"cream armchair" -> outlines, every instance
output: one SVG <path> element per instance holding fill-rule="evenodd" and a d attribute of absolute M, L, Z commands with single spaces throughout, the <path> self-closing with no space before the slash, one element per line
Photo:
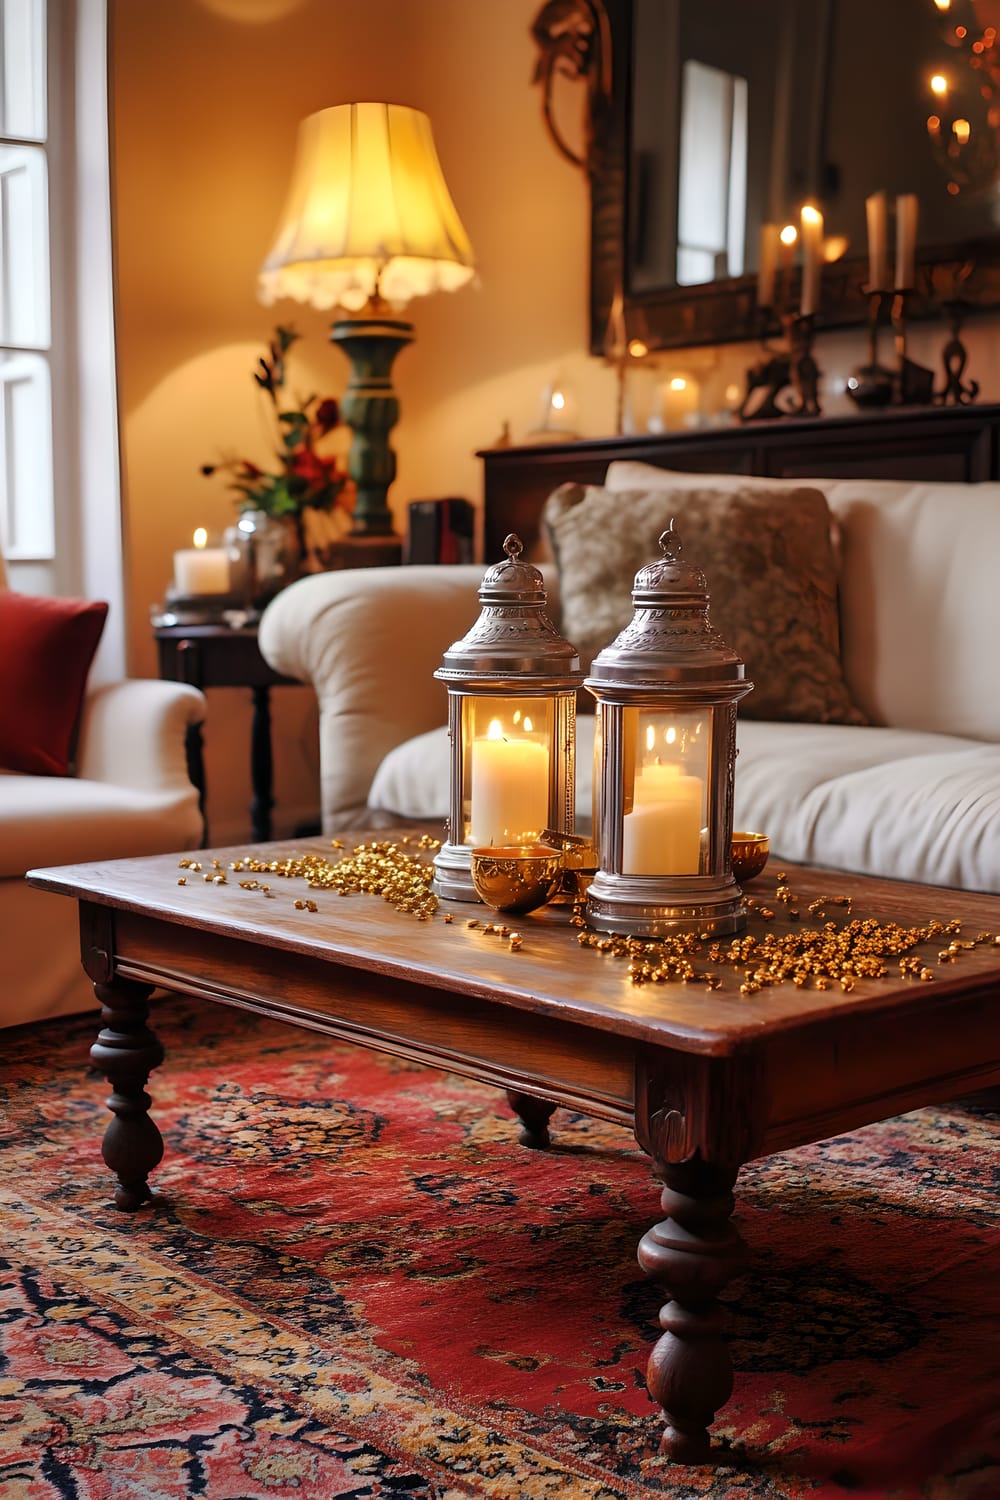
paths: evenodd
<path fill-rule="evenodd" d="M 484 571 L 482 565 L 417 566 L 335 570 L 301 579 L 280 592 L 262 614 L 258 636 L 261 652 L 274 669 L 313 685 L 318 698 L 322 822 L 325 833 L 399 821 L 373 812 L 368 802 L 374 776 L 384 757 L 404 740 L 432 731 L 447 722 L 447 691 L 434 677 L 447 647 L 464 634 L 479 614 L 478 591 Z"/>
<path fill-rule="evenodd" d="M 205 699 L 198 690 L 181 684 L 139 679 L 94 687 L 86 696 L 80 724 L 75 776 L 38 776 L 0 770 L 0 1026 L 9 1026 L 95 1007 L 93 989 L 81 967 L 76 905 L 28 887 L 22 877 L 31 868 L 198 848 L 203 833 L 197 794 L 187 775 L 185 747 L 186 732 L 205 718 Z"/>

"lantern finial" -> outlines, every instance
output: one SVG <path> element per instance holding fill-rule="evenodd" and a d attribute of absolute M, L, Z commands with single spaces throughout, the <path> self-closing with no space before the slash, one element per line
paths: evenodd
<path fill-rule="evenodd" d="M 675 529 L 675 523 L 672 517 L 668 527 L 659 537 L 659 545 L 665 560 L 674 562 L 679 561 L 683 546 L 680 538 Z"/>
<path fill-rule="evenodd" d="M 520 538 L 514 533 L 509 533 L 505 539 L 503 545 L 503 549 L 510 561 L 516 562 L 523 550 L 523 544 Z"/>

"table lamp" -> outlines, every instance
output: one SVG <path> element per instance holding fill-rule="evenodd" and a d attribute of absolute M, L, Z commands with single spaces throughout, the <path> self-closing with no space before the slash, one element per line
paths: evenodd
<path fill-rule="evenodd" d="M 259 275 L 259 294 L 264 303 L 287 297 L 324 309 L 336 307 L 346 313 L 332 324 L 330 339 L 344 349 L 352 367 L 340 411 L 352 434 L 347 470 L 358 491 L 351 536 L 364 539 L 393 538 L 393 521 L 386 497 L 397 468 L 388 435 L 398 419 L 399 405 L 390 379 L 396 353 L 414 338 L 413 325 L 394 314 L 415 296 L 461 287 L 474 276 L 472 249 L 444 181 L 426 114 L 404 105 L 353 102 L 320 110 L 301 121 L 292 182 L 273 244 Z"/>

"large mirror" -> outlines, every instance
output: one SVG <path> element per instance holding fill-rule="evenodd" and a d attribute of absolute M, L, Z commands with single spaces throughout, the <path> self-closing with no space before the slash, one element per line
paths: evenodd
<path fill-rule="evenodd" d="M 628 335 L 653 348 L 751 338 L 766 330 L 758 295 L 763 245 L 784 226 L 798 227 L 803 203 L 818 205 L 824 221 L 817 322 L 828 327 L 864 320 L 870 268 L 866 201 L 884 193 L 886 291 L 900 285 L 894 256 L 895 206 L 901 197 L 918 206 L 909 315 L 928 315 L 956 298 L 980 306 L 1000 304 L 1000 191 L 997 180 L 1000 131 L 1000 61 L 998 0 L 602 0 L 598 8 L 609 96 L 591 93 L 592 135 L 588 164 L 592 186 L 592 349 L 606 352 L 622 298 Z M 801 297 L 801 255 L 797 247 L 780 263 L 784 276 L 770 302 Z"/>

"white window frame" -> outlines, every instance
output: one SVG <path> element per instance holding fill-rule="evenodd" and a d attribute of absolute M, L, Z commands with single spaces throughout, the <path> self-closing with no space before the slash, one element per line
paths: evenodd
<path fill-rule="evenodd" d="M 52 316 L 51 348 L 46 353 L 51 375 L 51 441 L 54 545 L 49 556 L 38 546 L 7 559 L 8 585 L 26 592 L 107 600 L 110 611 L 91 673 L 91 682 L 123 677 L 126 671 L 126 622 L 115 344 L 108 101 L 108 0 L 19 0 L 23 3 L 47 4 L 48 154 L 50 273 Z"/>
<path fill-rule="evenodd" d="M 0 88 L 12 84 L 21 90 L 19 119 L 0 112 L 0 248 L 0 291 L 0 547 L 8 563 L 55 559 L 51 346 L 52 338 L 49 138 L 47 0 L 0 0 Z M 13 233 L 27 237 L 27 244 L 4 238 Z M 26 289 L 26 270 L 33 280 Z"/>

